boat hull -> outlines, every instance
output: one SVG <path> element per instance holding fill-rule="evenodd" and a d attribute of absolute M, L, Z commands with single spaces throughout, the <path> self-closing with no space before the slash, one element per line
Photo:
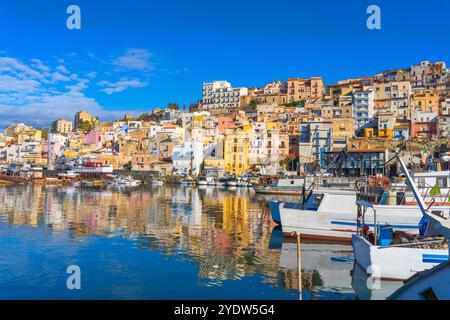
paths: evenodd
<path fill-rule="evenodd" d="M 298 188 L 283 187 L 263 186 L 255 186 L 253 187 L 255 192 L 261 194 L 270 194 L 291 195 L 301 195 L 302 193 L 302 189 L 297 187 Z"/>
<path fill-rule="evenodd" d="M 448 262 L 448 250 L 427 249 L 399 247 L 382 247 L 371 245 L 367 240 L 362 237 L 357 235 L 352 235 L 352 245 L 356 263 L 370 276 L 375 279 L 400 281 L 408 279 L 417 273 L 431 268 L 447 260 Z"/>
<path fill-rule="evenodd" d="M 358 226 L 362 226 L 362 221 L 357 220 L 356 196 L 348 195 L 332 194 L 334 195 L 326 195 L 327 199 L 323 199 L 324 203 L 316 210 L 302 209 L 301 203 L 277 202 L 269 202 L 270 209 L 273 221 L 281 226 L 285 236 L 293 235 L 299 233 L 305 238 L 350 242 L 353 234 L 357 234 Z M 376 214 L 376 221 L 377 225 L 383 225 L 388 224 L 397 230 L 415 235 L 419 234 L 419 230 L 418 226 L 421 219 L 422 215 L 417 207 L 409 206 L 384 206 L 374 206 Z M 368 209 L 365 215 L 365 223 L 373 232 L 374 228 L 374 210 Z"/>

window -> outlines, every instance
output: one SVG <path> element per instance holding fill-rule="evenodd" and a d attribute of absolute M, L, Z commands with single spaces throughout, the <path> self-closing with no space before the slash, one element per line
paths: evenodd
<path fill-rule="evenodd" d="M 443 188 L 447 188 L 447 178 L 437 178 L 437 181 L 440 187 Z"/>

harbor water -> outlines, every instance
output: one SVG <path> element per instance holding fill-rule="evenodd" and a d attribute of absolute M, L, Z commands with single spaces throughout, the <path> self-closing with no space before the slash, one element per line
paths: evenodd
<path fill-rule="evenodd" d="M 293 299 L 298 299 L 297 243 L 282 238 L 271 222 L 267 201 L 281 197 L 255 194 L 252 190 L 208 187 L 144 186 L 133 188 L 90 188 L 0 185 L 0 299 Z M 302 242 L 302 263 L 303 299 L 384 299 L 402 283 L 376 283 L 373 287 L 363 272 L 354 267 L 351 245 Z M 68 290 L 67 283 L 69 266 L 79 266 L 81 290 Z"/>

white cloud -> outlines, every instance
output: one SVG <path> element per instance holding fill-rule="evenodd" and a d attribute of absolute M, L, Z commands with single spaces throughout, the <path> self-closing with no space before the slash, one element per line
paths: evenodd
<path fill-rule="evenodd" d="M 147 84 L 143 82 L 138 79 L 134 79 L 130 80 L 125 78 L 119 81 L 114 83 L 109 81 L 102 81 L 98 82 L 98 86 L 106 87 L 100 91 L 110 94 L 121 92 L 126 90 L 129 88 L 141 88 L 146 86 Z"/>
<path fill-rule="evenodd" d="M 132 70 L 144 72 L 149 72 L 154 70 L 154 66 L 151 60 L 152 55 L 148 50 L 144 49 L 127 49 L 122 55 L 118 57 L 113 60 L 112 64 L 115 65 L 118 70 L 127 71 Z"/>
<path fill-rule="evenodd" d="M 89 88 L 90 81 L 98 76 L 97 71 L 82 72 L 83 78 L 72 72 L 59 60 L 57 64 L 53 65 L 44 62 L 38 59 L 31 59 L 26 63 L 12 57 L 0 57 L 0 126 L 23 122 L 35 126 L 47 126 L 53 121 L 59 118 L 72 119 L 76 112 L 82 110 L 90 111 L 104 120 L 111 120 L 122 117 L 124 113 L 137 114 L 141 112 L 136 110 L 118 111 L 107 111 L 92 97 L 87 96 L 84 91 Z M 146 87 L 146 82 L 138 79 L 121 78 L 117 81 L 110 80 L 99 82 L 100 90 L 108 94 L 112 94 L 116 92 L 121 92 L 130 88 Z M 129 64 L 129 67 L 136 68 L 139 64 L 137 58 L 134 63 Z M 126 63 L 128 59 L 122 59 L 121 63 Z M 142 67 L 147 68 L 141 64 Z"/>
<path fill-rule="evenodd" d="M 53 82 L 67 82 L 71 80 L 69 77 L 64 75 L 59 72 L 56 72 L 52 74 L 52 78 Z"/>

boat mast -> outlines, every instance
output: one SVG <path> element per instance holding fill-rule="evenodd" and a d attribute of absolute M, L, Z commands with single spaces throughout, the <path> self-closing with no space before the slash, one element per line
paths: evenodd
<path fill-rule="evenodd" d="M 397 155 L 397 157 L 403 170 L 408 181 L 410 185 L 411 190 L 416 200 L 423 215 L 427 216 L 429 215 L 427 211 L 426 205 L 414 182 L 414 180 L 411 176 L 407 167 L 403 160 Z"/>

